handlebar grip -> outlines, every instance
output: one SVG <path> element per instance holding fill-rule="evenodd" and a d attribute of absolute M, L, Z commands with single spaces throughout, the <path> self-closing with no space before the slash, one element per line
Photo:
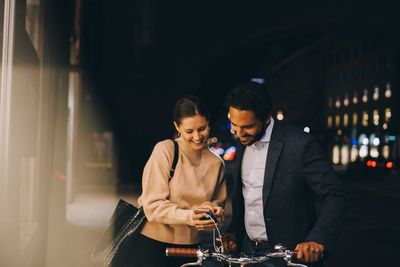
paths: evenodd
<path fill-rule="evenodd" d="M 196 248 L 173 248 L 169 247 L 171 248 L 166 248 L 165 254 L 167 255 L 165 256 L 178 257 L 194 257 L 194 258 L 198 257 L 200 250 Z"/>

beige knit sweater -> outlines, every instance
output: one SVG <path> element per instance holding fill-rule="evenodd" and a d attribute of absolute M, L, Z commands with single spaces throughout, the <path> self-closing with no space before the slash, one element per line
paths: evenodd
<path fill-rule="evenodd" d="M 173 159 L 174 148 L 172 140 L 165 140 L 157 143 L 144 169 L 142 180 L 143 191 L 138 201 L 139 206 L 143 206 L 147 221 L 142 231 L 142 234 L 153 239 L 163 242 L 178 244 L 193 244 L 199 242 L 199 233 L 193 225 L 192 215 L 193 209 L 205 203 L 211 203 L 215 206 L 223 206 L 225 202 L 227 195 L 226 183 L 224 177 L 224 165 L 222 160 L 205 147 L 202 151 L 200 164 L 196 167 L 192 165 L 187 153 L 191 153 L 182 139 L 178 137 L 179 151 L 179 158 L 173 178 L 169 181 L 169 175 Z"/>

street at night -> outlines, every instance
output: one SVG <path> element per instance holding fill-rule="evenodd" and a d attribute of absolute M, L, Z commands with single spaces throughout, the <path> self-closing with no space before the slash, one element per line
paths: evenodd
<path fill-rule="evenodd" d="M 344 177 L 343 184 L 347 194 L 347 216 L 341 233 L 338 239 L 336 255 L 327 261 L 327 266 L 361 266 L 366 267 L 395 266 L 399 266 L 398 258 L 400 234 L 400 214 L 399 210 L 400 200 L 400 176 L 391 175 L 387 176 L 362 177 Z"/>

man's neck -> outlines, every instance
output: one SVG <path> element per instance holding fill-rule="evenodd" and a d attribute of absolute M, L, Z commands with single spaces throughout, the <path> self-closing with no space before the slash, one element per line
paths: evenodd
<path fill-rule="evenodd" d="M 266 133 L 266 129 L 267 129 L 271 122 L 271 118 L 268 118 L 266 122 L 264 124 L 263 122 L 263 127 L 255 136 L 255 140 L 250 144 L 247 146 L 255 145 L 259 143 L 261 139 L 265 134 Z"/>

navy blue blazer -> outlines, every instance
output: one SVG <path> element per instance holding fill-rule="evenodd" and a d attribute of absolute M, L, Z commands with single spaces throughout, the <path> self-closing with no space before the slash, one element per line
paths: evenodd
<path fill-rule="evenodd" d="M 296 244 L 306 241 L 313 241 L 323 244 L 327 252 L 331 251 L 344 216 L 345 197 L 340 184 L 340 180 L 328 161 L 315 138 L 297 128 L 275 121 L 268 150 L 263 189 L 264 218 L 268 239 L 274 244 L 280 243 L 291 249 L 295 248 Z M 227 232 L 235 233 L 240 247 L 245 234 L 244 219 L 244 201 L 242 192 L 241 173 L 241 168 L 244 146 L 239 144 L 232 174 L 233 183 L 232 200 L 232 220 Z"/>

